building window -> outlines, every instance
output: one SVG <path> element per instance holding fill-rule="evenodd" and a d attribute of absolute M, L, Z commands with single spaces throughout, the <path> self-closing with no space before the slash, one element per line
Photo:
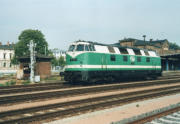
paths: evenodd
<path fill-rule="evenodd" d="M 137 62 L 141 62 L 141 57 L 137 57 Z"/>
<path fill-rule="evenodd" d="M 123 56 L 123 61 L 127 62 L 128 61 L 128 57 L 127 56 Z"/>
<path fill-rule="evenodd" d="M 9 54 L 11 60 L 12 57 L 12 53 Z"/>
<path fill-rule="evenodd" d="M 6 67 L 6 64 L 5 61 L 3 67 Z"/>
<path fill-rule="evenodd" d="M 6 53 L 3 54 L 4 59 L 6 59 Z"/>
<path fill-rule="evenodd" d="M 115 55 L 111 55 L 111 61 L 116 61 L 116 59 Z"/>
<path fill-rule="evenodd" d="M 150 58 L 148 56 L 146 59 L 146 62 L 150 62 Z"/>

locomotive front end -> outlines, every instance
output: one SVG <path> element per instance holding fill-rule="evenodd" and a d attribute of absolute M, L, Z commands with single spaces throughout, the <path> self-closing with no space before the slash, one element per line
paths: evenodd
<path fill-rule="evenodd" d="M 71 44 L 69 48 L 67 53 L 66 54 L 66 66 L 64 75 L 64 79 L 67 81 L 72 82 L 82 81 L 85 82 L 89 80 L 88 72 L 88 68 L 87 70 L 86 65 L 88 65 L 88 52 L 93 51 L 93 49 L 92 45 L 89 44 L 91 43 L 83 42 L 75 42 Z"/>

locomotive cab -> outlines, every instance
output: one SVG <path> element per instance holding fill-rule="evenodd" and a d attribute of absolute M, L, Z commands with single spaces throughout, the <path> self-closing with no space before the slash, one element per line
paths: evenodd
<path fill-rule="evenodd" d="M 76 43 L 72 43 L 69 47 L 68 52 L 66 54 L 66 63 L 65 76 L 65 80 L 68 81 L 72 82 L 73 81 L 86 81 L 90 80 L 88 78 L 88 72 L 86 70 L 85 66 L 88 65 L 88 53 L 95 51 L 94 45 L 92 43 L 84 42 L 74 42 Z"/>

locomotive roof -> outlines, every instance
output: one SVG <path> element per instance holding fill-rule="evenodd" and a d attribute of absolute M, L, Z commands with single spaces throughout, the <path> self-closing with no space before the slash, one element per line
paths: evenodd
<path fill-rule="evenodd" d="M 76 41 L 76 43 L 81 42 L 89 43 L 95 45 L 108 46 L 116 47 L 121 48 L 129 48 L 134 50 L 138 50 L 151 51 L 155 51 L 153 50 L 146 49 L 133 47 L 124 46 L 120 46 L 120 44 L 119 43 L 109 44 L 105 44 L 96 42 L 88 41 L 84 41 L 78 40 L 80 41 Z"/>

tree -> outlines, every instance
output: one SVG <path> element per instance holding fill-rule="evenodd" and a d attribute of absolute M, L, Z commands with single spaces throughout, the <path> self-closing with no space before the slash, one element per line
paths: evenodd
<path fill-rule="evenodd" d="M 58 66 L 58 60 L 55 58 L 57 57 L 51 56 L 52 57 L 51 62 L 51 64 L 53 67 Z"/>
<path fill-rule="evenodd" d="M 48 48 L 48 44 L 44 37 L 44 35 L 40 32 L 42 31 L 29 29 L 23 31 L 22 31 L 18 38 L 19 41 L 15 44 L 14 51 L 15 49 L 15 55 L 11 62 L 14 64 L 17 64 L 17 58 L 22 56 L 26 56 L 30 54 L 29 48 L 28 45 L 30 42 L 30 40 L 33 40 L 36 44 L 35 51 L 37 51 L 37 54 L 45 55 L 45 52 L 47 56 L 49 52 Z"/>
<path fill-rule="evenodd" d="M 65 61 L 63 56 L 60 56 L 59 60 L 58 61 L 60 66 L 63 67 L 65 66 Z"/>
<path fill-rule="evenodd" d="M 177 50 L 180 49 L 180 46 L 175 43 L 173 43 L 169 42 L 169 49 Z"/>
<path fill-rule="evenodd" d="M 55 56 L 50 56 L 52 57 L 51 62 L 51 63 L 53 67 L 58 66 L 64 67 L 65 65 L 65 61 L 63 56 L 60 56 L 60 58 L 56 58 Z"/>

